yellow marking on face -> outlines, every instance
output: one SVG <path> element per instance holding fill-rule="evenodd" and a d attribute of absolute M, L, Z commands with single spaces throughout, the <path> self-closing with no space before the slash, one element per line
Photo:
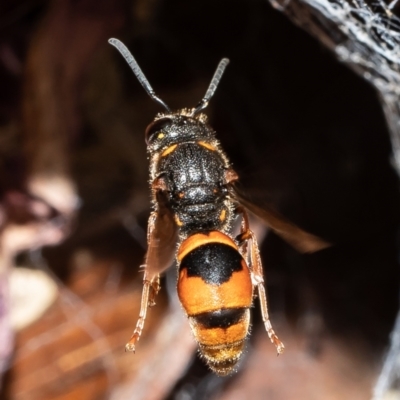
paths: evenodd
<path fill-rule="evenodd" d="M 178 145 L 177 144 L 173 144 L 175 145 L 172 145 L 167 148 L 162 152 L 161 157 L 165 157 L 167 155 L 171 153 L 176 149 Z"/>
<path fill-rule="evenodd" d="M 162 132 L 161 132 L 157 135 L 157 139 L 161 139 L 165 137 L 165 134 Z"/>
<path fill-rule="evenodd" d="M 221 212 L 220 216 L 219 217 L 220 221 L 223 222 L 226 218 L 226 211 L 224 208 Z"/>
<path fill-rule="evenodd" d="M 215 151 L 216 151 L 216 148 L 212 145 L 209 143 L 202 141 L 198 141 L 198 144 L 208 149 L 208 150 Z"/>
<path fill-rule="evenodd" d="M 178 195 L 178 196 L 181 200 L 184 196 L 184 192 L 180 192 Z"/>

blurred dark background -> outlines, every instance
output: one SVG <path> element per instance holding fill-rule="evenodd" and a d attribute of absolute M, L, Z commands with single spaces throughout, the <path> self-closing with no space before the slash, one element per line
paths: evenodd
<path fill-rule="evenodd" d="M 45 248 L 35 265 L 29 252 L 20 254 L 15 264 L 49 268 L 60 281 L 60 297 L 43 318 L 18 333 L 12 367 L 4 377 L 3 399 L 119 398 L 115 390 L 137 384 L 139 371 L 163 358 L 163 350 L 152 344 L 155 333 L 176 316 L 164 290 L 151 316 L 135 356 L 122 353 L 136 318 L 141 286 L 138 268 L 144 253 L 143 240 L 150 208 L 148 197 L 148 164 L 143 132 L 160 108 L 147 95 L 121 56 L 107 42 L 108 37 L 119 37 L 131 51 L 159 96 L 173 109 L 195 106 L 204 94 L 219 59 L 229 57 L 230 64 L 207 111 L 211 123 L 241 179 L 242 186 L 258 205 L 268 202 L 301 227 L 333 243 L 333 247 L 311 255 L 300 255 L 272 233 L 268 233 L 262 247 L 273 324 L 287 347 L 287 352 L 277 360 L 260 323 L 258 305 L 253 311 L 252 338 L 239 374 L 227 379 L 213 378 L 191 347 L 185 348 L 185 362 L 159 393 L 152 388 L 159 378 L 146 383 L 149 393 L 120 398 L 164 399 L 239 398 L 240 390 L 260 399 L 350 399 L 367 398 L 378 372 L 398 305 L 398 242 L 399 202 L 398 179 L 391 165 L 391 146 L 380 105 L 373 88 L 339 63 L 323 47 L 263 0 L 186 2 L 178 0 L 163 1 L 91 0 L 13 0 L 0 3 L 0 141 L 2 194 L 18 192 L 32 197 L 30 182 L 36 175 L 50 170 L 67 177 L 80 200 L 80 209 L 63 211 L 47 198 L 43 198 L 71 224 L 68 237 L 60 245 Z M 89 358 L 87 347 L 97 340 L 108 341 L 106 356 L 102 342 Z M 58 361 L 70 351 L 72 367 L 62 369 Z M 71 334 L 55 331 L 62 322 Z M 169 346 L 181 346 L 175 336 Z M 320 383 L 307 385 L 311 376 Z M 47 333 L 46 343 L 36 340 Z M 104 286 L 115 284 L 109 292 Z"/>

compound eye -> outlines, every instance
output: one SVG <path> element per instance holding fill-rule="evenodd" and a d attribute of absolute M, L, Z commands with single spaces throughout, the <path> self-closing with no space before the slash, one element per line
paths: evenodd
<path fill-rule="evenodd" d="M 162 131 L 171 124 L 172 120 L 169 118 L 162 118 L 151 123 L 147 128 L 145 132 L 145 138 L 147 145 L 155 139 L 162 139 L 165 135 L 166 134 Z"/>

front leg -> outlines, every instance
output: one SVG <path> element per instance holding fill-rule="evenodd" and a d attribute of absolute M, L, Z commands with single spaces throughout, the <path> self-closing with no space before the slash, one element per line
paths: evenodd
<path fill-rule="evenodd" d="M 128 351 L 135 351 L 135 345 L 139 341 L 145 322 L 148 307 L 155 304 L 155 298 L 160 289 L 160 274 L 172 265 L 175 256 L 175 252 L 177 237 L 177 228 L 172 211 L 171 211 L 161 178 L 157 178 L 153 184 L 152 187 L 156 203 L 156 209 L 150 216 L 148 224 L 148 248 L 143 267 L 144 271 L 143 288 L 140 311 L 136 327 L 130 339 L 125 348 Z"/>
<path fill-rule="evenodd" d="M 125 347 L 125 351 L 135 352 L 135 347 L 141 336 L 144 326 L 148 307 L 155 305 L 155 298 L 160 288 L 159 274 L 149 274 L 147 263 L 141 266 L 144 271 L 143 286 L 140 310 L 138 319 L 134 331 Z M 148 243 L 150 248 L 156 220 L 157 218 L 157 213 L 153 212 L 149 218 L 148 227 Z"/>

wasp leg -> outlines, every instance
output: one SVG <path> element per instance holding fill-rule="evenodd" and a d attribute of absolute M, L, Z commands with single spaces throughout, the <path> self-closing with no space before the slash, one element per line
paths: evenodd
<path fill-rule="evenodd" d="M 140 338 L 143 329 L 148 307 L 155 304 L 155 298 L 160 289 L 160 274 L 171 266 L 174 260 L 177 236 L 177 227 L 175 222 L 173 213 L 169 207 L 168 200 L 165 190 L 165 182 L 161 176 L 153 181 L 152 188 L 156 206 L 156 210 L 151 213 L 148 223 L 148 230 L 147 234 L 148 248 L 145 259 L 144 272 L 143 289 L 139 317 L 134 331 L 129 341 L 125 347 L 126 351 L 135 351 L 135 345 Z"/>
<path fill-rule="evenodd" d="M 143 288 L 142 295 L 141 304 L 138 321 L 137 321 L 135 329 L 131 337 L 125 347 L 125 351 L 135 352 L 135 344 L 139 341 L 141 334 L 143 330 L 145 320 L 150 299 L 150 291 L 152 287 L 153 282 L 147 279 L 146 274 L 143 283 Z"/>
<path fill-rule="evenodd" d="M 157 295 L 160 290 L 161 286 L 160 285 L 160 275 L 156 275 L 156 276 L 152 282 L 151 283 L 151 288 L 149 298 L 149 302 L 148 304 L 150 308 L 156 304 L 155 299 Z"/>
<path fill-rule="evenodd" d="M 242 218 L 241 223 L 241 228 L 240 232 L 241 232 L 236 238 L 239 244 L 239 246 L 241 250 L 242 255 L 247 256 L 248 250 L 247 252 L 248 246 L 248 241 L 252 238 L 250 229 L 249 228 L 249 220 L 248 215 L 244 208 L 240 206 L 237 206 L 235 211 L 237 214 L 241 214 Z"/>
<path fill-rule="evenodd" d="M 139 340 L 142 333 L 147 313 L 147 307 L 155 305 L 155 298 L 160 288 L 160 279 L 159 274 L 149 273 L 148 264 L 148 257 L 146 257 L 146 264 L 141 266 L 144 270 L 143 286 L 140 310 L 138 319 L 133 333 L 125 347 L 125 351 L 135 352 L 135 345 Z M 149 218 L 148 225 L 148 229 L 147 238 L 150 247 L 158 216 L 158 212 L 152 212 Z"/>
<path fill-rule="evenodd" d="M 231 184 L 237 181 L 238 181 L 239 178 L 237 173 L 231 168 L 225 170 L 225 180 L 226 184 Z"/>
<path fill-rule="evenodd" d="M 238 237 L 239 243 L 246 243 L 251 240 L 250 249 L 250 262 L 253 281 L 253 285 L 257 286 L 263 322 L 268 335 L 271 341 L 276 347 L 278 355 L 283 353 L 285 347 L 273 330 L 269 317 L 267 302 L 266 292 L 264 284 L 264 277 L 262 264 L 259 250 L 256 238 L 254 234 L 249 228 L 249 222 L 247 214 L 244 209 L 238 209 L 238 212 L 242 213 L 243 218 L 242 221 L 241 233 Z"/>

